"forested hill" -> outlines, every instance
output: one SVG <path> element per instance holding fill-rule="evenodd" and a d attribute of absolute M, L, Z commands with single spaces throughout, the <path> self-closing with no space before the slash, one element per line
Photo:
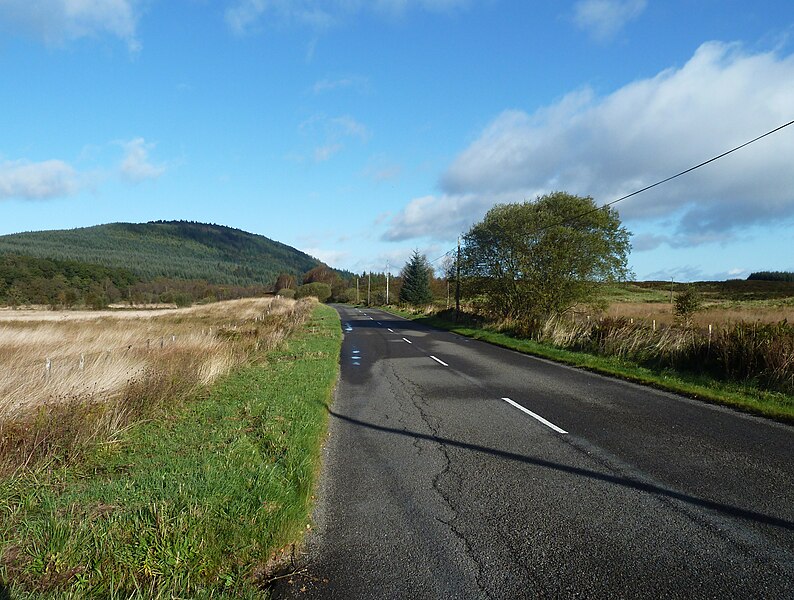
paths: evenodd
<path fill-rule="evenodd" d="M 284 272 L 299 275 L 321 264 L 318 260 L 294 248 L 262 236 L 223 226 L 182 221 L 163 222 L 159 221 L 142 224 L 116 223 L 76 229 L 19 233 L 0 237 L 0 256 L 10 254 L 78 261 L 111 267 L 128 269 L 143 279 L 160 277 L 201 280 L 216 284 L 246 285 L 272 285 L 279 273 Z"/>

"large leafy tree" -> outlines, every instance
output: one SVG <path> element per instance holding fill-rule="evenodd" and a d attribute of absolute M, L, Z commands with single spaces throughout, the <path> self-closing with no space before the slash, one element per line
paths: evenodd
<path fill-rule="evenodd" d="M 599 282 L 623 279 L 628 276 L 627 257 L 630 247 L 630 234 L 621 224 L 617 211 L 611 208 L 598 208 L 592 198 L 575 196 L 564 192 L 555 192 L 538 198 L 535 202 L 496 205 L 486 215 L 482 222 L 475 224 L 464 237 L 461 266 L 469 292 L 483 299 L 487 308 L 497 316 L 514 319 L 535 330 L 547 317 L 565 312 L 577 303 L 589 300 Z"/>
<path fill-rule="evenodd" d="M 400 289 L 399 298 L 400 301 L 415 305 L 426 304 L 432 302 L 432 294 L 429 281 L 431 272 L 431 268 L 426 257 L 415 250 L 411 257 L 401 271 L 402 285 Z"/>

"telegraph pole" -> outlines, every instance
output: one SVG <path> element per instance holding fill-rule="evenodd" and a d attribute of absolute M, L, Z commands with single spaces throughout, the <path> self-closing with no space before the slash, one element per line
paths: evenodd
<path fill-rule="evenodd" d="M 388 307 L 389 303 L 389 271 L 390 265 L 389 261 L 387 261 L 386 270 L 386 304 Z"/>
<path fill-rule="evenodd" d="M 358 304 L 360 303 L 359 294 L 359 277 L 357 277 L 356 280 L 356 303 Z"/>
<path fill-rule="evenodd" d="M 458 322 L 460 314 L 460 265 L 461 255 L 460 236 L 458 236 L 457 245 L 456 275 L 456 308 L 455 321 Z"/>
<path fill-rule="evenodd" d="M 368 279 L 367 300 L 367 306 L 370 306 L 371 300 L 371 272 L 368 272 Z"/>

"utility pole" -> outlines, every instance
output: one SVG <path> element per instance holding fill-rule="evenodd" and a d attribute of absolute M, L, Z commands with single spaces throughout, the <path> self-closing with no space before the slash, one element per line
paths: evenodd
<path fill-rule="evenodd" d="M 367 306 L 370 306 L 371 302 L 371 272 L 368 272 L 368 279 L 367 300 Z"/>
<path fill-rule="evenodd" d="M 360 303 L 359 294 L 359 279 L 357 276 L 356 281 L 356 303 L 358 304 Z"/>
<path fill-rule="evenodd" d="M 389 261 L 387 261 L 386 270 L 386 304 L 388 307 L 389 303 L 389 271 L 390 265 Z"/>
<path fill-rule="evenodd" d="M 461 255 L 460 236 L 458 236 L 457 245 L 456 275 L 456 313 L 455 318 L 456 324 L 459 320 L 460 312 L 460 265 Z"/>
<path fill-rule="evenodd" d="M 674 301 L 673 295 L 674 285 L 674 277 L 671 277 L 670 299 L 671 305 L 673 305 Z"/>

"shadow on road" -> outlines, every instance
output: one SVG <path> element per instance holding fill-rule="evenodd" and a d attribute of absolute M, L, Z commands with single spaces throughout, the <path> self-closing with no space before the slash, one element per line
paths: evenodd
<path fill-rule="evenodd" d="M 693 505 L 712 510 L 732 517 L 750 520 L 759 523 L 794 531 L 794 522 L 757 512 L 736 507 L 689 495 L 656 485 L 624 477 L 606 474 L 523 455 L 499 450 L 446 438 L 410 431 L 381 426 L 336 413 L 325 404 L 326 409 L 331 416 L 354 425 L 388 433 L 424 440 L 477 452 L 571 474 L 598 480 L 648 493 L 675 499 Z"/>

